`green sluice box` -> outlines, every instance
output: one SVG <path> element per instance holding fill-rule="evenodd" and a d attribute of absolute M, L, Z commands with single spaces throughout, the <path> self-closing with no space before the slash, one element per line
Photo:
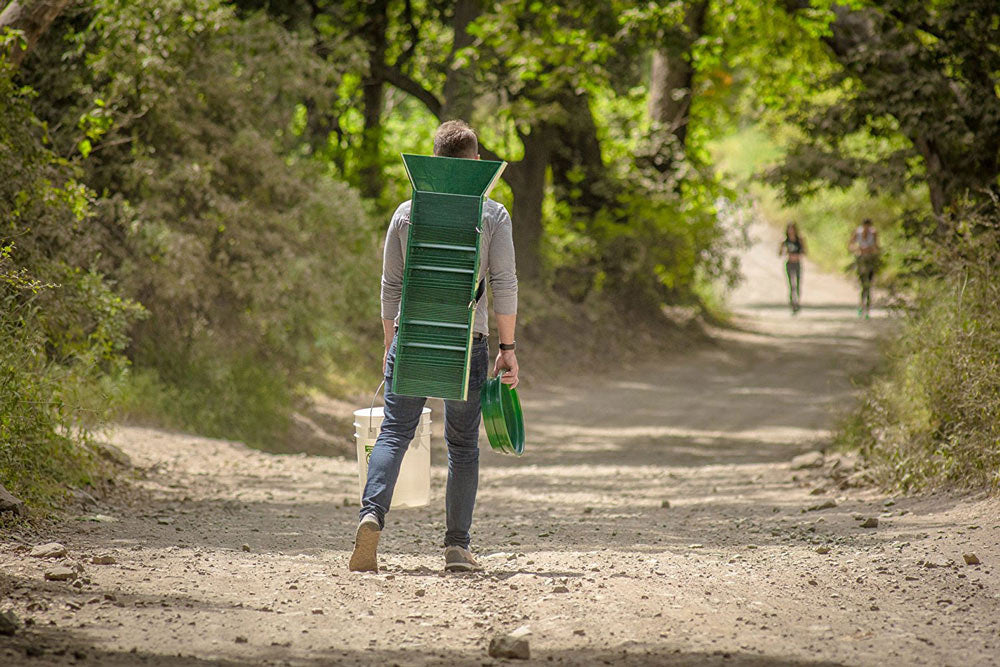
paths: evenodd
<path fill-rule="evenodd" d="M 413 189 L 392 390 L 401 395 L 466 400 L 480 264 L 480 245 L 482 209 L 485 198 L 499 179 L 507 163 L 503 162 L 403 154 L 402 158 Z"/>

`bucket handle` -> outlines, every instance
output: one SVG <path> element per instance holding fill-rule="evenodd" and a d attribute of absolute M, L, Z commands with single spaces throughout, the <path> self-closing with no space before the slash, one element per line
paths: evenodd
<path fill-rule="evenodd" d="M 383 379 L 373 396 L 370 406 L 369 415 L 369 432 L 372 427 L 372 414 L 375 402 L 380 392 L 385 385 L 385 380 Z"/>

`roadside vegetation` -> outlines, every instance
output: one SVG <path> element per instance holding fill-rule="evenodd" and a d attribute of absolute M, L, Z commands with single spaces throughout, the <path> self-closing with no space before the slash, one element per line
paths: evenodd
<path fill-rule="evenodd" d="M 882 243 L 887 246 L 882 282 L 894 289 L 900 329 L 887 344 L 887 358 L 837 439 L 840 445 L 861 451 L 883 484 L 907 490 L 943 485 L 1000 490 L 1000 374 L 1000 312 L 997 307 L 1000 248 L 1000 95 L 997 87 L 1000 80 L 1000 8 L 989 0 L 934 3 L 894 0 L 832 7 L 833 21 L 818 35 L 835 67 L 824 72 L 818 66 L 803 95 L 781 106 L 783 126 L 772 135 L 784 138 L 781 160 L 763 174 L 817 241 L 819 261 L 834 267 L 843 259 L 836 241 L 846 236 L 840 217 L 853 208 L 852 225 L 865 216 L 881 221 Z"/>
<path fill-rule="evenodd" d="M 1000 307 L 1000 209 L 993 201 L 977 211 L 968 211 L 955 218 L 947 243 L 934 243 L 925 250 L 926 274 L 912 282 L 907 305 L 903 306 L 900 331 L 888 344 L 882 370 L 876 374 L 857 412 L 847 421 L 838 438 L 840 444 L 862 451 L 881 483 L 904 490 L 945 486 L 1000 490 Z"/>

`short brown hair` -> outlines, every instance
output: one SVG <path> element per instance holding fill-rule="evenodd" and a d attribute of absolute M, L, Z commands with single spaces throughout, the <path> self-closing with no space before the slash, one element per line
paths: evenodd
<path fill-rule="evenodd" d="M 468 124 L 461 120 L 450 120 L 441 124 L 435 133 L 433 146 L 435 156 L 466 158 L 475 158 L 478 154 L 478 140 L 475 132 Z"/>

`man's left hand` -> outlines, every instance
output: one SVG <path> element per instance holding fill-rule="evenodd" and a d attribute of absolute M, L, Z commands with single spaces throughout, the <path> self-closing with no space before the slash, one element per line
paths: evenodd
<path fill-rule="evenodd" d="M 516 388 L 519 382 L 518 372 L 519 370 L 518 364 L 514 350 L 501 350 L 497 356 L 493 372 L 494 377 L 502 371 L 507 371 L 502 378 L 502 382 L 509 385 L 512 389 Z"/>

